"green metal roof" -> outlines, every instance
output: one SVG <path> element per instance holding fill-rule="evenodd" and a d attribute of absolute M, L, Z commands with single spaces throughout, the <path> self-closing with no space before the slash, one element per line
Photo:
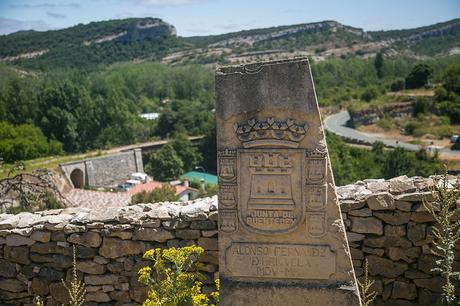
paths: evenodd
<path fill-rule="evenodd" d="M 196 171 L 191 171 L 182 175 L 180 178 L 187 178 L 190 180 L 195 180 L 199 181 L 202 179 L 204 179 L 206 183 L 213 184 L 217 184 L 217 176 L 209 173 L 200 172 Z"/>

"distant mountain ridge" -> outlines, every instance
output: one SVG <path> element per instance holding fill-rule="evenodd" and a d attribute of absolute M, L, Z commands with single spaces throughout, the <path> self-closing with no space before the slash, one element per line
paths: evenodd
<path fill-rule="evenodd" d="M 331 20 L 311 23 L 247 30 L 217 35 L 186 37 L 177 37 L 175 27 L 157 18 L 132 18 L 128 19 L 93 22 L 85 25 L 81 24 L 66 29 L 44 32 L 26 31 L 0 36 L 0 60 L 33 69 L 72 68 L 93 69 L 98 66 L 127 61 L 161 60 L 167 63 L 199 63 L 203 64 L 244 62 L 260 59 L 271 59 L 292 56 L 310 56 L 316 60 L 321 60 L 329 57 L 370 56 L 378 52 L 383 52 L 389 55 L 402 55 L 416 57 L 431 57 L 460 53 L 460 19 L 412 29 L 381 31 L 367 31 Z"/>

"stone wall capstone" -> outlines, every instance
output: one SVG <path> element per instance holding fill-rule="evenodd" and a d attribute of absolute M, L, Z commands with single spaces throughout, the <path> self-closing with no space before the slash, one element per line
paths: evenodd
<path fill-rule="evenodd" d="M 217 225 L 218 215 L 217 196 L 184 203 L 169 203 L 141 204 L 120 208 L 93 210 L 81 208 L 72 208 L 14 215 L 0 214 L 0 305 L 31 305 L 33 297 L 39 295 L 45 298 L 46 305 L 59 305 L 66 302 L 66 292 L 60 279 L 69 280 L 72 263 L 72 244 L 76 244 L 78 272 L 86 284 L 87 292 L 87 305 L 140 305 L 145 297 L 145 289 L 137 282 L 137 271 L 148 263 L 142 260 L 143 251 L 157 247 L 175 247 L 195 244 L 204 247 L 202 272 L 206 275 L 204 290 L 208 292 L 214 290 L 213 279 L 218 276 Z M 379 293 L 374 305 L 433 305 L 440 293 L 441 278 L 431 271 L 436 258 L 430 252 L 433 220 L 423 207 L 422 198 L 430 199 L 429 187 L 433 185 L 433 179 L 427 178 L 402 176 L 388 180 L 366 180 L 337 188 L 355 271 L 359 279 L 363 277 L 363 261 L 368 258 L 370 279 L 375 280 L 374 289 Z M 455 261 L 454 270 L 460 271 L 460 255 Z M 457 179 L 452 177 L 451 184 L 457 184 Z"/>

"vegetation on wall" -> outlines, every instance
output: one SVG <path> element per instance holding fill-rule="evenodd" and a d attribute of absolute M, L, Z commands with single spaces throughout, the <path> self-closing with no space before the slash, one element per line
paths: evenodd
<path fill-rule="evenodd" d="M 204 277 L 199 271 L 198 258 L 204 251 L 201 247 L 193 246 L 188 246 L 180 248 L 174 248 L 162 249 L 158 248 L 149 250 L 145 252 L 143 258 L 152 262 L 152 266 L 147 266 L 139 270 L 139 282 L 148 287 L 148 298 L 144 301 L 143 305 L 148 306 L 166 306 L 173 305 L 196 306 L 214 305 L 218 304 L 219 298 L 219 292 L 217 291 L 207 294 L 202 293 L 202 288 Z M 219 284 L 216 280 L 217 290 L 219 290 Z"/>
<path fill-rule="evenodd" d="M 460 195 L 460 190 L 458 185 L 450 187 L 449 178 L 446 170 L 445 174 L 440 179 L 436 180 L 431 193 L 434 201 L 428 201 L 424 200 L 423 205 L 435 220 L 435 225 L 433 228 L 433 246 L 430 251 L 439 258 L 436 262 L 436 266 L 431 270 L 440 274 L 442 278 L 442 292 L 440 301 L 440 305 L 458 305 L 458 299 L 455 293 L 460 274 L 460 272 L 454 270 L 455 258 L 455 247 L 460 238 L 460 221 L 455 221 L 455 217 L 460 211 L 457 207 L 457 202 Z"/>
<path fill-rule="evenodd" d="M 17 213 L 26 211 L 29 212 L 52 209 L 57 209 L 65 207 L 67 202 L 60 193 L 55 183 L 55 178 L 53 172 L 47 169 L 39 169 L 28 172 L 22 163 L 18 162 L 8 171 L 8 175 L 4 178 L 0 179 L 0 213 Z M 0 170 L 3 170 L 3 166 L 0 162 Z M 21 173 L 16 172 L 21 171 Z"/>

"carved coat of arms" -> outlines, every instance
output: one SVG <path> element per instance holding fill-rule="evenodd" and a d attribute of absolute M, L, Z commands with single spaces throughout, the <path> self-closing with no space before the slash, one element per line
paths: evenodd
<path fill-rule="evenodd" d="M 239 188 L 238 196 L 239 214 L 240 222 L 247 228 L 253 231 L 263 233 L 285 233 L 295 229 L 304 217 L 305 209 L 303 192 L 305 179 L 305 150 L 296 148 L 305 135 L 307 126 L 295 124 L 294 120 L 276 121 L 271 118 L 264 120 L 249 119 L 244 125 L 235 125 L 235 130 L 245 149 L 237 149 L 238 184 Z"/>

